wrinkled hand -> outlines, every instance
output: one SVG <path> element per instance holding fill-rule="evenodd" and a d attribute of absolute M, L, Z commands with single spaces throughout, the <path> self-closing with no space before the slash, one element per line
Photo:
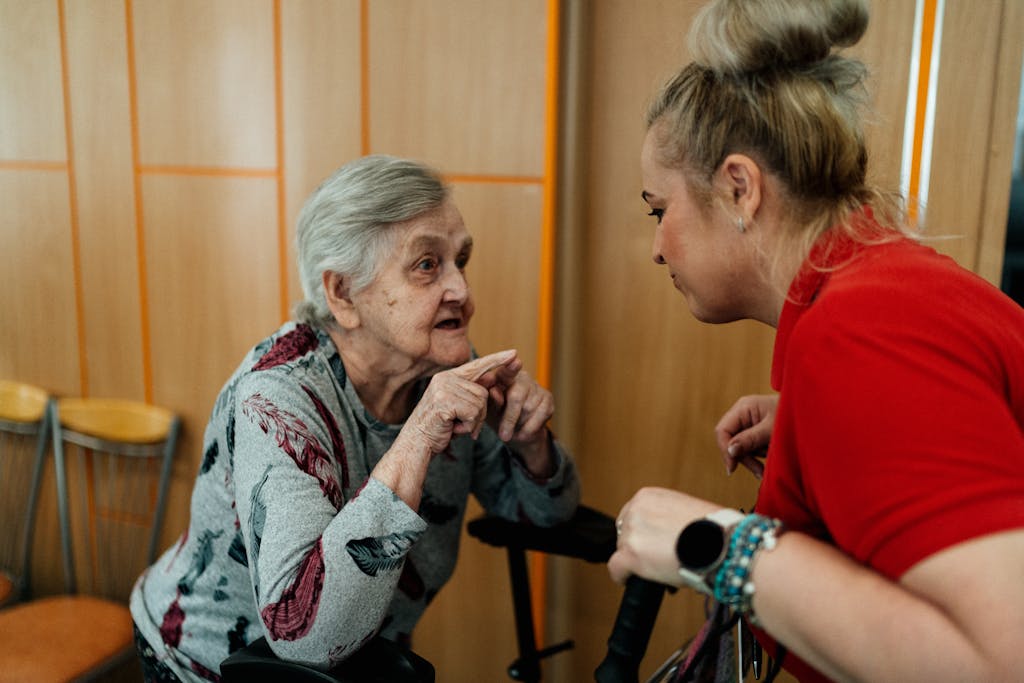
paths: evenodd
<path fill-rule="evenodd" d="M 683 528 L 692 521 L 717 510 L 719 506 L 677 491 L 662 488 L 648 487 L 640 490 L 622 508 L 617 518 L 617 549 L 607 563 L 609 573 L 615 582 L 624 583 L 632 574 L 667 585 L 683 585 L 678 572 L 679 562 L 675 552 L 676 541 Z"/>
<path fill-rule="evenodd" d="M 475 439 L 484 425 L 488 406 L 489 388 L 496 386 L 498 382 L 496 378 L 499 372 L 507 373 L 510 367 L 522 366 L 514 350 L 508 350 L 481 357 L 433 376 L 422 397 L 408 419 L 407 424 L 418 437 L 422 439 L 433 455 L 445 451 L 454 435 L 469 434 Z"/>
<path fill-rule="evenodd" d="M 494 383 L 489 386 L 489 404 L 487 422 L 495 431 L 501 440 L 507 443 L 520 456 L 527 467 L 535 476 L 544 477 L 552 474 L 552 463 L 548 437 L 547 422 L 554 413 L 554 400 L 552 394 L 536 382 L 523 368 L 520 360 L 499 367 L 494 376 Z"/>
<path fill-rule="evenodd" d="M 752 472 L 759 479 L 763 476 L 764 464 L 760 459 L 766 456 L 778 402 L 778 395 L 750 395 L 739 398 L 726 412 L 715 427 L 716 439 L 729 475 L 741 464 Z"/>
<path fill-rule="evenodd" d="M 514 446 L 519 445 L 527 446 L 547 437 L 546 423 L 554 413 L 554 402 L 552 394 L 536 382 L 526 371 L 521 369 L 521 364 L 510 364 L 500 367 L 495 375 L 496 382 L 489 390 L 491 409 L 488 413 L 488 422 L 502 440 Z"/>

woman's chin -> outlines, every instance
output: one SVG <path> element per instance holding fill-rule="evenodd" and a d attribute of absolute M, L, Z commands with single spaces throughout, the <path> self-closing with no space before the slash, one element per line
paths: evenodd
<path fill-rule="evenodd" d="M 461 340 L 446 340 L 446 342 L 441 344 L 435 344 L 429 355 L 431 361 L 436 364 L 445 368 L 451 368 L 464 364 L 470 360 L 472 350 L 468 339 L 464 338 Z"/>

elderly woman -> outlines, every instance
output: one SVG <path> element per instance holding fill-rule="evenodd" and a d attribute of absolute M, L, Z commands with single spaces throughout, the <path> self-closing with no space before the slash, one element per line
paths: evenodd
<path fill-rule="evenodd" d="M 130 602 L 147 680 L 217 680 L 220 662 L 234 650 L 264 634 L 278 656 L 324 668 L 346 658 L 377 633 L 406 643 L 423 610 L 452 574 L 468 495 L 472 492 L 490 513 L 547 526 L 571 517 L 579 496 L 574 464 L 545 426 L 554 409 L 551 395 L 528 376 L 513 350 L 474 359 L 467 331 L 475 307 L 465 275 L 473 242 L 446 188 L 435 172 L 407 160 L 373 155 L 345 165 L 311 195 L 299 217 L 297 236 L 299 269 L 305 296 L 296 318 L 254 346 L 218 396 L 205 434 L 203 459 L 192 495 L 190 527 L 138 581 Z"/>
<path fill-rule="evenodd" d="M 904 233 L 899 205 L 867 184 L 867 157 L 857 111 L 865 68 L 835 50 L 856 43 L 865 31 L 868 13 L 865 0 L 715 0 L 701 13 L 690 32 L 695 62 L 683 68 L 654 100 L 641 156 L 644 197 L 656 219 L 653 260 L 665 268 L 695 317 L 710 324 L 750 318 L 777 328 L 771 379 L 778 397 L 747 397 L 728 411 L 716 430 L 728 467 L 764 465 L 755 514 L 746 514 L 676 491 L 651 487 L 636 493 L 619 514 L 620 537 L 608 570 L 620 582 L 631 574 L 700 590 L 760 627 L 759 638 L 775 652 L 789 648 L 783 663 L 802 681 L 1022 681 L 1019 651 L 1024 639 L 1024 325 L 1024 311 L 989 284 Z M 765 462 L 749 459 L 767 445 Z"/>

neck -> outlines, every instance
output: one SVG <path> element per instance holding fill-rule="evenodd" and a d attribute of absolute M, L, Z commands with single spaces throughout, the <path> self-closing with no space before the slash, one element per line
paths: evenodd
<path fill-rule="evenodd" d="M 411 411 L 411 393 L 415 383 L 422 376 L 420 370 L 409 365 L 397 368 L 393 358 L 377 349 L 371 349 L 359 343 L 358 335 L 331 329 L 329 333 L 339 352 L 348 378 L 365 408 L 375 419 L 387 424 L 397 424 L 405 421 Z"/>
<path fill-rule="evenodd" d="M 757 255 L 753 257 L 761 280 L 760 292 L 752 318 L 776 328 L 788 295 L 790 286 L 802 266 L 805 254 L 795 253 L 789 236 L 807 227 L 793 224 L 793 213 L 786 204 L 778 199 L 779 192 L 774 182 L 766 183 L 764 199 L 755 218 L 757 229 L 757 242 L 753 247 Z"/>

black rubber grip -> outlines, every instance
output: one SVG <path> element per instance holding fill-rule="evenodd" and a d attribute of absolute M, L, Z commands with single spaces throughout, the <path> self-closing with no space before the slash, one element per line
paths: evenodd
<path fill-rule="evenodd" d="M 653 582 L 634 576 L 628 579 L 613 629 L 608 641 L 608 651 L 605 658 L 595 671 L 595 682 L 600 683 L 637 683 L 639 679 L 639 666 L 645 654 L 666 587 L 662 584 Z"/>

